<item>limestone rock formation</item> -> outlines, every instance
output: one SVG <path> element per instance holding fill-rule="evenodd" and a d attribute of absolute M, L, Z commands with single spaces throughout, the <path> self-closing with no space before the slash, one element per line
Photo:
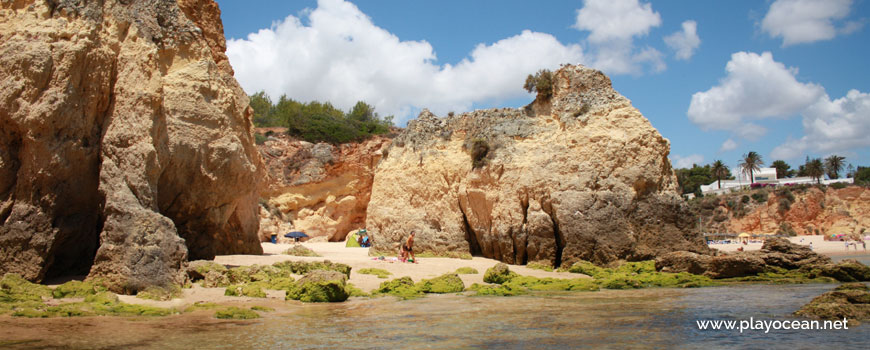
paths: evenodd
<path fill-rule="evenodd" d="M 850 186 L 840 189 L 830 187 L 821 189 L 813 186 L 800 185 L 798 186 L 785 186 L 775 189 L 759 189 L 745 192 L 700 199 L 693 202 L 692 207 L 702 220 L 702 226 L 705 232 L 745 232 L 759 234 L 775 233 L 789 235 L 851 234 L 857 236 L 861 235 L 863 229 L 870 229 L 870 189 L 860 186 Z M 743 195 L 747 197 L 744 203 Z"/>
<path fill-rule="evenodd" d="M 234 78 L 224 52 L 224 37 L 217 4 L 210 0 L 81 1 L 65 0 L 22 0 L 0 2 L 0 240 L 0 270 L 18 273 L 35 282 L 55 275 L 84 274 L 109 280 L 116 291 L 134 292 L 148 286 L 183 282 L 186 259 L 209 258 L 217 254 L 262 252 L 256 235 L 258 229 L 257 182 L 263 171 L 252 137 L 251 114 L 246 96 Z"/>
<path fill-rule="evenodd" d="M 670 273 L 686 272 L 705 275 L 712 278 L 725 278 L 751 276 L 777 269 L 792 270 L 799 270 L 814 278 L 820 276 L 830 277 L 843 282 L 870 281 L 870 267 L 866 266 L 855 260 L 844 260 L 836 264 L 828 257 L 817 253 L 808 247 L 792 243 L 785 238 L 768 238 L 760 250 L 743 252 L 725 253 L 714 256 L 681 251 L 670 252 L 658 257 L 655 263 L 657 270 Z"/>
<path fill-rule="evenodd" d="M 366 224 L 373 237 L 375 251 L 394 252 L 411 230 L 417 231 L 415 250 L 438 254 L 473 253 L 511 263 L 543 262 L 556 266 L 582 259 L 604 264 L 618 259 L 637 260 L 648 259 L 673 250 L 708 252 L 684 203 L 676 193 L 676 180 L 668 158 L 669 144 L 626 98 L 613 90 L 609 79 L 603 73 L 586 67 L 568 65 L 555 72 L 552 98 L 538 97 L 534 103 L 522 109 L 507 108 L 483 110 L 440 118 L 425 110 L 395 140 L 376 170 Z"/>
<path fill-rule="evenodd" d="M 261 224 L 260 237 L 264 242 L 277 233 L 279 240 L 284 241 L 283 233 L 293 230 L 303 231 L 312 238 L 324 237 L 330 241 L 343 241 L 348 232 L 364 227 L 375 169 L 391 139 L 379 135 L 362 142 L 337 145 L 322 143 L 315 144 L 290 138 L 281 130 L 267 130 L 268 138 L 258 148 L 268 169 L 268 179 L 262 183 L 260 194 L 264 201 L 261 211 Z"/>

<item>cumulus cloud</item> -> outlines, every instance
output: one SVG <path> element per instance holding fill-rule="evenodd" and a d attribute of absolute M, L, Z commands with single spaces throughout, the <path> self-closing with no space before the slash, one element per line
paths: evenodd
<path fill-rule="evenodd" d="M 843 19 L 850 13 L 852 0 L 778 0 L 771 4 L 768 12 L 763 19 L 761 25 L 762 30 L 772 37 L 781 37 L 783 41 L 782 45 L 786 46 L 832 39 L 839 33 L 849 33 L 860 29 L 861 22 L 848 22 L 837 28 L 835 22 Z"/>
<path fill-rule="evenodd" d="M 654 12 L 650 3 L 641 3 L 637 0 L 585 0 L 582 8 L 577 11 L 576 21 L 572 28 L 591 32 L 587 38 L 591 48 L 595 51 L 591 60 L 592 66 L 612 74 L 637 74 L 641 72 L 644 65 L 657 72 L 664 70 L 666 66 L 659 51 L 654 48 L 647 47 L 639 51 L 635 49 L 634 39 L 647 35 L 652 28 L 660 26 L 662 22 L 659 12 Z"/>
<path fill-rule="evenodd" d="M 731 131 L 744 138 L 757 139 L 764 135 L 765 129 L 751 122 L 755 119 L 774 118 L 788 118 L 804 110 L 824 95 L 824 90 L 821 86 L 811 83 L 801 83 L 795 77 L 797 69 L 787 67 L 781 63 L 775 61 L 771 53 L 767 52 L 760 54 L 748 52 L 738 52 L 733 54 L 726 66 L 727 75 L 715 86 L 706 91 L 694 93 L 688 111 L 689 119 L 704 130 L 714 129 Z"/>
<path fill-rule="evenodd" d="M 719 151 L 721 152 L 725 152 L 735 150 L 738 146 L 737 141 L 736 143 L 733 139 L 729 138 L 722 144 Z"/>
<path fill-rule="evenodd" d="M 678 155 L 672 155 L 670 158 L 674 168 L 691 168 L 695 164 L 701 165 L 703 163 L 704 159 L 703 155 L 697 154 L 693 154 L 685 157 Z"/>
<path fill-rule="evenodd" d="M 799 139 L 789 140 L 774 149 L 770 155 L 775 158 L 790 159 L 799 158 L 808 153 L 822 154 L 837 153 L 848 153 L 853 150 L 870 147 L 870 94 L 861 92 L 857 90 L 851 90 L 843 97 L 832 101 L 827 95 L 821 98 L 803 113 L 803 120 L 804 136 Z"/>
<path fill-rule="evenodd" d="M 264 91 L 274 99 L 283 94 L 300 101 L 318 100 L 331 102 L 339 108 L 348 109 L 361 99 L 373 105 L 383 114 L 395 114 L 400 125 L 409 118 L 412 110 L 426 107 L 438 114 L 454 111 L 460 112 L 470 109 L 474 102 L 499 101 L 528 95 L 521 87 L 526 75 L 542 68 L 556 69 L 560 63 L 580 63 L 585 60 L 581 46 L 574 44 L 564 45 L 551 35 L 526 30 L 517 35 L 489 44 L 480 44 L 464 59 L 456 65 L 439 65 L 432 46 L 426 41 L 404 41 L 388 31 L 377 26 L 353 4 L 342 0 L 319 0 L 317 8 L 306 11 L 299 17 L 291 16 L 242 39 L 228 40 L 227 53 L 240 83 L 247 92 Z"/>
<path fill-rule="evenodd" d="M 697 33 L 697 22 L 691 20 L 682 22 L 682 30 L 669 35 L 664 38 L 665 43 L 672 49 L 675 51 L 675 57 L 680 60 L 688 60 L 693 56 L 695 51 L 700 45 L 701 41 Z"/>

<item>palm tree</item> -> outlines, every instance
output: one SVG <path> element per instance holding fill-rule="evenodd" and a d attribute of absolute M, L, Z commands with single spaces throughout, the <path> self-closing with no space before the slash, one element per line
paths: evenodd
<path fill-rule="evenodd" d="M 843 167 L 843 162 L 845 159 L 845 157 L 835 155 L 831 155 L 824 160 L 824 168 L 826 169 L 828 176 L 832 179 L 837 179 L 839 174 Z"/>
<path fill-rule="evenodd" d="M 790 165 L 788 165 L 785 161 L 781 160 L 775 160 L 771 165 L 772 167 L 776 169 L 777 177 L 778 179 L 787 177 L 793 172 L 791 171 L 790 170 Z"/>
<path fill-rule="evenodd" d="M 750 178 L 750 183 L 754 183 L 753 171 L 760 171 L 760 166 L 764 165 L 762 158 L 759 154 L 751 150 L 748 154 L 744 154 L 739 164 L 744 174 L 749 174 Z"/>
<path fill-rule="evenodd" d="M 808 161 L 805 167 L 807 175 L 815 179 L 817 179 L 817 183 L 821 184 L 820 183 L 820 179 L 824 174 L 824 166 L 822 161 L 819 157 Z"/>
<path fill-rule="evenodd" d="M 724 163 L 720 160 L 715 160 L 712 164 L 711 171 L 712 175 L 717 178 L 718 184 L 718 188 L 721 189 L 721 178 L 728 176 L 728 170 Z"/>

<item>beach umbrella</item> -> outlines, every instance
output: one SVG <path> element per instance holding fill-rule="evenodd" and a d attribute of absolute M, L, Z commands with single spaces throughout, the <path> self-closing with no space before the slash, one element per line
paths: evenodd
<path fill-rule="evenodd" d="M 300 238 L 304 238 L 309 237 L 308 235 L 303 232 L 299 231 L 294 231 L 286 234 L 284 236 L 288 238 L 294 238 L 297 243 Z"/>

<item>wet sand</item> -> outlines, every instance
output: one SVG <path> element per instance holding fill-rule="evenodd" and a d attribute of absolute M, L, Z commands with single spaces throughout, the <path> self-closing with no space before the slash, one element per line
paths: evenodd
<path fill-rule="evenodd" d="M 857 242 L 857 251 L 855 246 L 849 246 L 847 250 L 843 241 L 825 241 L 823 236 L 798 236 L 788 238 L 793 243 L 808 246 L 812 243 L 812 250 L 818 253 L 828 255 L 865 255 L 869 253 L 862 246 L 860 241 Z M 761 249 L 763 243 L 759 242 L 753 242 L 745 245 L 740 243 L 724 244 L 710 244 L 709 247 L 722 251 L 729 252 L 737 251 L 738 247 L 743 247 L 745 251 L 757 250 Z"/>

